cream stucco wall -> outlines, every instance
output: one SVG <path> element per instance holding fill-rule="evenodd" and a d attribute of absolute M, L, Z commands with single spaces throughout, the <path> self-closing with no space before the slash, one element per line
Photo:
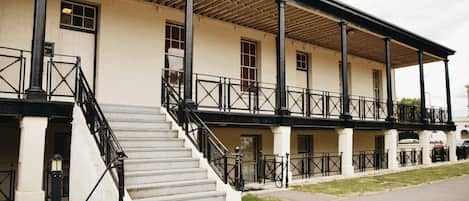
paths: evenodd
<path fill-rule="evenodd" d="M 99 100 L 104 103 L 112 103 L 142 105 L 159 105 L 161 68 L 164 64 L 164 42 L 165 22 L 182 23 L 184 20 L 182 11 L 131 0 L 91 0 L 87 2 L 98 6 L 99 12 L 97 42 L 97 95 Z M 249 39 L 258 42 L 258 52 L 259 80 L 263 82 L 276 83 L 276 64 L 275 35 L 200 16 L 195 16 L 194 21 L 194 72 L 236 78 L 240 78 L 240 39 Z M 310 54 L 311 65 L 310 80 L 312 89 L 339 92 L 339 52 L 326 49 L 305 43 L 289 39 L 286 42 L 287 85 L 306 88 L 306 73 L 296 70 L 295 51 L 302 51 Z M 2 0 L 0 4 L 0 45 L 29 49 L 32 31 L 33 0 Z M 87 74 L 88 80 L 92 81 L 92 46 L 90 42 L 93 36 L 89 34 L 61 29 L 59 25 L 60 15 L 60 0 L 49 0 L 48 7 L 46 41 L 56 42 L 56 52 L 79 55 L 85 58 L 82 66 Z M 361 58 L 350 56 L 352 83 L 351 91 L 352 95 L 372 96 L 372 69 L 380 69 L 384 79 L 385 73 L 383 64 Z M 385 82 L 383 78 L 382 87 L 385 96 Z"/>

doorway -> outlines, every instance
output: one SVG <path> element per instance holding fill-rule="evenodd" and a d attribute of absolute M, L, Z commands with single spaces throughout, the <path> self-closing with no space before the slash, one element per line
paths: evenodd
<path fill-rule="evenodd" d="M 261 136 L 259 135 L 242 135 L 240 140 L 241 142 L 240 147 L 240 151 L 243 156 L 242 172 L 244 180 L 246 181 L 253 182 L 257 182 L 259 178 L 259 155 L 261 151 Z"/>

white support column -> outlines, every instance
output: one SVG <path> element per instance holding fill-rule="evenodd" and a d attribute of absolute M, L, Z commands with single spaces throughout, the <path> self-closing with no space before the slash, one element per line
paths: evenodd
<path fill-rule="evenodd" d="M 420 145 L 422 149 L 422 161 L 423 165 L 428 165 L 432 163 L 432 161 L 430 155 L 431 150 L 430 143 L 430 138 L 431 132 L 424 130 L 420 130 L 422 131 L 418 131 Z"/>
<path fill-rule="evenodd" d="M 457 161 L 456 148 L 457 150 L 456 139 L 456 132 L 454 131 L 448 131 L 446 132 L 447 140 L 447 144 L 449 148 L 449 158 L 451 162 L 455 162 Z"/>
<path fill-rule="evenodd" d="M 274 136 L 274 140 L 273 153 L 276 155 L 282 156 L 286 157 L 286 154 L 290 154 L 291 134 L 291 127 L 287 126 L 275 126 L 271 128 L 271 129 Z M 284 179 L 283 183 L 285 184 L 286 183 L 285 179 L 288 173 L 288 177 L 291 182 L 292 175 L 290 167 L 289 167 L 288 168 L 288 172 L 284 172 Z M 289 166 L 291 166 L 290 165 L 290 161 L 288 161 Z"/>
<path fill-rule="evenodd" d="M 44 200 L 45 193 L 42 188 L 43 184 L 43 174 L 44 158 L 45 144 L 46 130 L 48 121 L 48 117 L 22 117 L 20 124 L 21 131 L 20 142 L 20 148 L 19 153 L 17 185 L 15 191 L 15 201 L 21 201 Z"/>
<path fill-rule="evenodd" d="M 353 129 L 351 128 L 337 128 L 336 131 L 338 135 L 338 152 L 342 154 L 342 175 L 345 176 L 351 176 L 354 174 L 353 159 Z"/>
<path fill-rule="evenodd" d="M 385 144 L 385 151 L 387 151 L 388 155 L 388 167 L 391 171 L 392 170 L 398 169 L 397 152 L 397 151 L 398 131 L 395 129 L 384 130 Z"/>

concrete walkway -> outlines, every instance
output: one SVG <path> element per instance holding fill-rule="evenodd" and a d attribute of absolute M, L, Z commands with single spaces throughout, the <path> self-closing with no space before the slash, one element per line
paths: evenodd
<path fill-rule="evenodd" d="M 455 178 L 445 181 L 408 188 L 393 191 L 377 193 L 372 193 L 367 195 L 344 197 L 338 197 L 325 195 L 321 195 L 291 191 L 279 191 L 261 195 L 262 196 L 266 196 L 278 198 L 284 201 L 397 201 L 395 200 L 404 201 L 469 201 L 469 176 L 464 176 Z"/>

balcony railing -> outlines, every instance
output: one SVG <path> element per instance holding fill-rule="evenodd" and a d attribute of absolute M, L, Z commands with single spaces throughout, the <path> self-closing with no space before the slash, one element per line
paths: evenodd
<path fill-rule="evenodd" d="M 74 102 L 81 108 L 90 132 L 94 138 L 103 160 L 107 167 L 103 175 L 110 171 L 119 193 L 119 200 L 122 200 L 124 196 L 124 160 L 126 156 L 114 133 L 105 117 L 85 76 L 81 68 L 81 57 L 58 54 L 53 55 L 44 57 L 44 62 L 43 83 L 48 101 L 63 101 Z M 28 86 L 30 73 L 28 68 L 31 55 L 30 51 L 5 47 L 0 47 L 0 92 L 1 98 L 24 99 L 26 92 L 25 88 Z M 101 180 L 99 180 L 96 184 L 89 196 L 95 191 Z"/>
<path fill-rule="evenodd" d="M 195 73 L 195 102 L 198 110 L 226 112 L 232 112 L 256 114 L 274 114 L 275 110 L 277 90 L 274 83 L 257 82 L 219 76 L 217 76 Z M 287 106 L 292 116 L 298 116 L 316 118 L 335 119 L 339 119 L 342 112 L 342 93 L 301 88 L 289 86 L 287 89 Z M 386 100 L 382 99 L 351 95 L 349 98 L 350 115 L 356 120 L 385 121 L 388 115 Z M 410 105 L 394 103 L 394 115 L 398 122 L 420 122 L 420 107 L 415 105 Z M 431 107 L 427 108 L 426 119 L 431 123 L 445 123 L 447 120 L 447 113 L 443 108 Z M 183 89 L 182 71 L 167 70 L 166 68 L 165 73 L 170 79 L 176 90 L 180 93 Z"/>

